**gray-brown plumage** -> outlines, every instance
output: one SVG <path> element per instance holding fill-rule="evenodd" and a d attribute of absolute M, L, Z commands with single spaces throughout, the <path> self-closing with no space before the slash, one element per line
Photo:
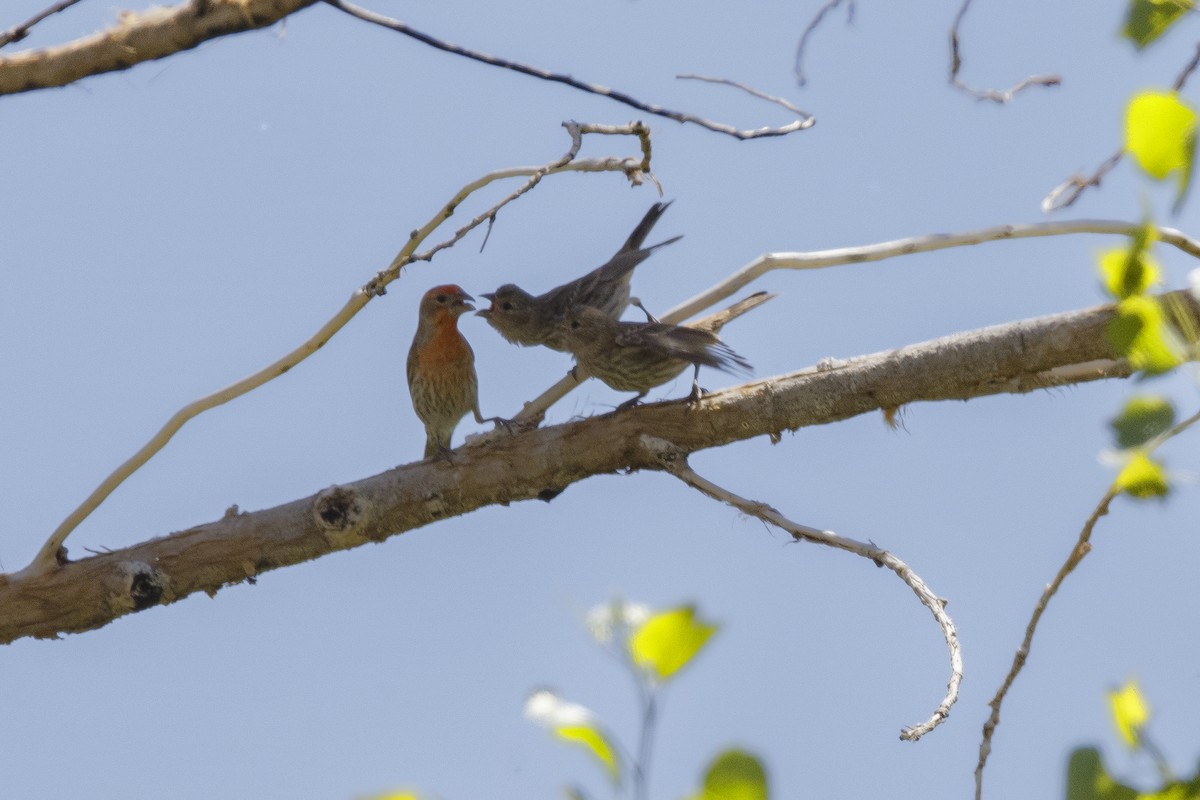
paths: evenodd
<path fill-rule="evenodd" d="M 561 351 L 566 349 L 560 330 L 561 321 L 571 309 L 585 306 L 595 308 L 613 319 L 618 319 L 630 303 L 630 283 L 633 270 L 655 250 L 679 240 L 680 235 L 647 248 L 641 247 L 657 221 L 669 206 L 670 202 L 654 204 L 615 255 L 606 263 L 582 277 L 535 297 L 514 284 L 505 284 L 492 293 L 485 293 L 481 296 L 491 301 L 490 308 L 477 312 L 508 341 L 524 346 L 543 345 Z"/>
<path fill-rule="evenodd" d="M 637 391 L 638 395 L 618 407 L 623 409 L 637 404 L 653 388 L 672 380 L 692 364 L 695 370 L 690 399 L 699 399 L 698 375 L 700 366 L 707 366 L 733 373 L 750 371 L 750 364 L 720 340 L 716 334 L 729 321 L 774 297 L 764 292 L 759 292 L 721 311 L 682 326 L 656 322 L 619 322 L 592 308 L 582 307 L 567 314 L 561 327 L 564 342 L 580 367 L 618 391 Z"/>

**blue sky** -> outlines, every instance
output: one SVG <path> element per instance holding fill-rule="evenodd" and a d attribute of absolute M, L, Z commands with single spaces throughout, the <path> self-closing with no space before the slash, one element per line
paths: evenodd
<path fill-rule="evenodd" d="M 1006 108 L 975 101 L 947 87 L 949 3 L 859 3 L 853 27 L 837 11 L 812 38 L 808 85 L 798 90 L 791 72 L 795 42 L 818 4 L 682 2 L 678 0 L 403 4 L 383 0 L 372 7 L 446 39 L 623 90 L 643 99 L 746 127 L 788 123 L 787 112 L 723 87 L 674 80 L 679 71 L 724 76 L 788 98 L 818 116 L 813 129 L 779 140 L 739 142 L 548 83 L 464 61 L 318 5 L 269 30 L 214 41 L 185 54 L 63 88 L 2 99 L 5 172 L 0 195 L 0 372 L 7 377 L 0 426 L 0 480 L 12 510 L 0 532 L 0 565 L 19 570 L 67 513 L 181 406 L 266 365 L 312 333 L 462 185 L 491 169 L 547 162 L 567 148 L 561 120 L 652 125 L 655 170 L 672 204 L 655 235 L 685 237 L 642 265 L 633 289 L 652 309 L 667 309 L 765 252 L 813 250 L 1040 219 L 1039 200 L 1070 173 L 1094 168 L 1119 145 L 1123 103 L 1137 88 L 1168 86 L 1193 50 L 1185 29 L 1142 56 L 1117 38 L 1122 4 L 976 4 L 963 30 L 965 81 L 1004 87 L 1031 73 L 1061 72 L 1062 87 L 1031 90 Z M 897 741 L 900 727 L 926 718 L 941 698 L 949 671 L 939 630 L 900 580 L 848 554 L 797 544 L 659 474 L 599 477 L 571 487 L 552 502 L 496 507 L 180 602 L 57 642 L 20 641 L 6 648 L 0 681 L 0 784 L 6 797 L 345 798 L 409 785 L 443 797 L 554 797 L 571 780 L 604 797 L 600 771 L 520 717 L 525 694 L 545 684 L 590 707 L 631 740 L 637 717 L 627 678 L 585 636 L 585 609 L 618 595 L 661 607 L 691 600 L 724 627 L 667 696 L 651 783 L 654 798 L 685 795 L 715 751 L 736 744 L 762 754 L 777 797 L 969 796 L 981 725 L 1036 600 L 1111 479 L 1106 421 L 1136 387 L 1115 381 L 1022 396 L 910 406 L 898 432 L 873 415 L 694 455 L 693 467 L 731 490 L 771 503 L 796 521 L 877 543 L 902 557 L 944 598 L 962 636 L 967 677 L 950 721 L 916 745 Z M 229 505 L 262 509 L 419 458 L 424 434 L 409 405 L 403 367 L 420 295 L 435 283 L 458 282 L 475 295 L 510 281 L 541 291 L 606 260 L 658 195 L 612 174 L 553 177 L 501 214 L 482 253 L 478 234 L 408 272 L 313 358 L 260 390 L 192 422 L 69 539 L 71 554 L 124 546 L 219 517 Z M 1107 720 L 1104 690 L 1136 675 L 1156 712 L 1151 728 L 1177 771 L 1191 770 L 1200 751 L 1195 451 L 1182 439 L 1163 454 L 1180 488 L 1166 504 L 1118 502 L 1096 530 L 1095 549 L 1047 613 L 1027 669 L 1007 701 L 987 774 L 987 796 L 1061 797 L 1066 753 L 1098 742 L 1123 776 L 1153 777 L 1121 752 Z M 1093 260 L 1113 239 L 1077 237 L 998 243 L 837 269 L 767 275 L 753 286 L 781 296 L 724 332 L 762 377 L 975 328 L 1102 303 Z M 512 347 L 474 316 L 462 324 L 477 353 L 483 413 L 511 415 L 570 366 L 564 354 Z M 1126 163 L 1061 217 L 1136 218 L 1170 204 Z M 63 41 L 113 23 L 118 7 L 90 0 L 40 26 L 21 47 Z M 622 397 L 592 380 L 551 411 L 550 423 L 606 411 Z M 1191 413 L 1196 384 L 1183 374 L 1155 384 Z M 585 155 L 633 154 L 628 141 L 588 140 Z M 42 2 L 9 0 L 2 26 L 27 18 Z M 1170 284 L 1181 285 L 1191 263 L 1162 251 Z M 1195 199 L 1172 224 L 1197 235 Z M 480 212 L 510 187 L 498 188 L 463 210 Z M 686 393 L 682 379 L 651 397 Z"/>

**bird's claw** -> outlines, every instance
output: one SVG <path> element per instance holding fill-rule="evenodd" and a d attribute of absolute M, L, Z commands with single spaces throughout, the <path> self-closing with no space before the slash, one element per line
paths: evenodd
<path fill-rule="evenodd" d="M 514 419 L 509 419 L 498 417 L 494 417 L 486 419 L 485 421 L 494 423 L 494 430 L 503 427 L 506 432 L 510 435 L 514 434 L 514 428 L 519 428 L 519 422 Z"/>

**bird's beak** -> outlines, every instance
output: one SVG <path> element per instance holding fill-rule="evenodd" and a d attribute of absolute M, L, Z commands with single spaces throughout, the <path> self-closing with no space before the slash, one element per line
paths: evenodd
<path fill-rule="evenodd" d="M 477 315 L 486 317 L 493 311 L 495 294 L 493 293 L 481 293 L 481 297 L 489 301 L 491 305 L 488 309 L 483 309 L 476 312 Z"/>

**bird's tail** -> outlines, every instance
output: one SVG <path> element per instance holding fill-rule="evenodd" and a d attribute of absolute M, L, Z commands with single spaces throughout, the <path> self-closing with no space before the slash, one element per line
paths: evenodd
<path fill-rule="evenodd" d="M 659 219 L 673 201 L 655 203 L 648 211 L 619 250 L 617 254 L 642 250 L 644 242 Z M 655 249 L 679 240 L 683 236 L 678 236 L 645 249 L 647 253 Z"/>
<path fill-rule="evenodd" d="M 744 358 L 723 342 L 719 342 L 708 347 L 708 355 L 714 360 L 706 364 L 731 374 L 750 374 L 753 370 L 751 364 Z"/>
<path fill-rule="evenodd" d="M 764 291 L 759 291 L 741 300 L 722 310 L 693 321 L 684 323 L 686 327 L 702 330 L 712 333 L 719 333 L 727 323 L 777 296 Z"/>

